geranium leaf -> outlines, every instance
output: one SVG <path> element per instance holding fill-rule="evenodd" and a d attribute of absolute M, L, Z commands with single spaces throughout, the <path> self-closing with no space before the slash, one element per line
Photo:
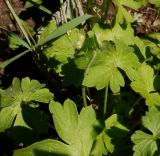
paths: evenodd
<path fill-rule="evenodd" d="M 41 156 L 71 156 L 71 152 L 70 154 L 69 149 L 67 145 L 59 141 L 55 140 L 48 139 L 46 140 L 42 140 L 44 141 L 37 142 L 27 147 L 22 149 L 16 150 L 13 152 L 13 156 L 38 156 L 36 155 Z"/>
<path fill-rule="evenodd" d="M 129 0 L 131 1 L 125 0 L 114 0 L 113 2 L 117 7 L 116 22 L 121 23 L 119 24 L 123 24 L 124 20 L 126 21 L 124 22 L 131 23 L 132 21 L 132 17 L 125 7 L 126 6 L 135 10 L 136 10 L 145 4 L 144 3 L 143 1 L 139 1 Z"/>
<path fill-rule="evenodd" d="M 12 137 L 12 138 L 16 144 L 20 144 L 22 141 L 23 139 L 23 144 L 25 145 L 29 145 L 34 142 L 37 141 L 38 141 L 40 134 L 45 134 L 48 132 L 48 128 L 49 128 L 47 120 L 48 120 L 48 115 L 42 111 L 39 110 L 32 107 L 30 107 L 26 105 L 22 105 L 20 109 L 17 112 L 16 116 L 16 120 L 15 120 L 14 124 L 8 131 L 9 136 Z"/>
<path fill-rule="evenodd" d="M 155 105 L 160 105 L 160 97 L 159 93 L 156 92 L 156 90 L 160 89 L 159 82 L 160 79 L 159 76 L 155 76 L 154 74 L 154 70 L 149 65 L 143 64 L 142 64 L 140 68 L 138 70 L 136 74 L 137 75 L 135 80 L 131 83 L 131 86 L 134 91 L 139 93 L 142 97 L 146 99 L 146 104 L 150 106 Z"/>
<path fill-rule="evenodd" d="M 21 105 L 24 101 L 25 104 L 31 103 L 29 102 L 35 101 L 45 103 L 49 103 L 53 98 L 53 94 L 46 88 L 43 87 L 46 85 L 42 84 L 36 80 L 30 80 L 27 76 L 25 79 L 24 77 L 21 81 L 17 78 L 14 78 L 11 86 L 8 88 L 4 90 L 1 90 L 1 97 L 0 106 L 2 109 L 0 111 L 0 118 L 4 120 L 1 120 L 6 124 L 0 128 L 0 130 L 4 131 L 12 125 L 12 123 L 14 119 L 16 123 L 16 115 L 21 112 Z M 5 118 L 6 118 L 6 122 L 5 123 Z M 7 108 L 2 108 L 4 107 L 6 107 Z M 4 113 L 7 112 L 6 114 Z M 10 115 L 7 114 L 9 113 Z"/>
<path fill-rule="evenodd" d="M 92 146 L 91 156 L 101 156 L 106 155 L 108 151 L 106 147 L 104 142 L 103 135 L 105 135 L 105 132 L 104 131 L 98 135 L 93 147 Z"/>
<path fill-rule="evenodd" d="M 146 114 L 142 119 L 142 123 L 144 127 L 148 129 L 152 134 L 149 134 L 145 132 L 139 130 L 134 133 L 131 138 L 134 144 L 135 144 L 133 148 L 134 152 L 134 156 L 144 156 L 148 155 L 150 156 L 154 156 L 156 152 L 159 152 L 159 148 L 158 148 L 160 145 L 159 141 L 160 137 L 160 126 L 159 122 L 160 118 L 160 113 L 158 109 L 154 107 L 150 107 L 148 112 Z"/>
<path fill-rule="evenodd" d="M 128 132 L 129 134 L 129 129 L 121 123 L 120 117 L 116 114 L 114 114 L 108 118 L 105 122 L 105 134 L 103 136 L 104 142 L 106 147 L 108 151 L 112 153 L 116 151 L 115 150 L 116 146 L 121 146 L 122 149 L 122 147 L 125 142 L 125 137 L 126 139 Z"/>
<path fill-rule="evenodd" d="M 50 104 L 50 112 L 53 114 L 55 127 L 59 135 L 66 143 L 71 143 L 75 141 L 71 139 L 74 139 L 76 137 L 77 133 L 76 129 L 78 125 L 78 114 L 77 109 L 75 105 L 71 100 L 66 100 L 64 103 L 63 107 L 60 103 L 52 101 Z"/>
<path fill-rule="evenodd" d="M 136 36 L 134 36 L 134 31 L 130 24 L 126 25 L 126 28 L 122 28 L 120 24 L 118 23 L 116 23 L 112 29 L 106 29 L 102 28 L 97 24 L 96 23 L 93 29 L 94 32 L 97 40 L 98 44 L 102 46 L 103 42 L 106 41 L 110 41 L 117 42 L 117 40 L 123 41 L 126 45 L 134 45 L 132 46 L 136 45 L 139 49 L 141 54 L 144 58 L 146 57 L 145 50 L 146 46 L 141 39 Z M 127 37 L 127 41 L 126 39 Z"/>
<path fill-rule="evenodd" d="M 0 132 L 5 132 L 5 130 L 9 128 L 12 124 L 17 113 L 17 108 L 15 108 L 11 106 L 12 107 L 6 107 L 1 109 L 0 112 Z"/>
<path fill-rule="evenodd" d="M 122 42 L 118 40 L 117 41 L 115 44 L 115 48 L 110 50 L 101 50 L 97 49 L 96 52 L 96 56 L 92 64 L 88 70 L 87 74 L 85 76 L 83 81 L 83 85 L 89 87 L 96 87 L 97 89 L 101 89 L 105 88 L 107 84 L 109 84 L 112 91 L 115 92 L 119 92 L 121 86 L 123 87 L 125 83 L 124 84 L 124 79 L 119 69 L 121 69 L 126 72 L 126 73 L 131 80 L 134 79 L 134 71 L 139 65 L 138 57 L 133 53 L 133 49 Z"/>
<path fill-rule="evenodd" d="M 150 3 L 155 4 L 156 7 L 160 7 L 160 1 L 158 0 L 149 0 Z"/>
<path fill-rule="evenodd" d="M 60 103 L 51 101 L 50 106 L 50 112 L 52 113 L 55 126 L 56 129 L 58 134 L 62 140 L 68 144 L 70 149 L 71 155 L 76 156 L 74 155 L 81 156 L 88 156 L 90 153 L 93 143 L 96 138 L 97 134 L 98 122 L 96 119 L 96 115 L 91 105 L 87 107 L 82 109 L 79 115 L 78 114 L 76 106 L 73 101 L 69 100 L 65 100 L 63 107 Z"/>

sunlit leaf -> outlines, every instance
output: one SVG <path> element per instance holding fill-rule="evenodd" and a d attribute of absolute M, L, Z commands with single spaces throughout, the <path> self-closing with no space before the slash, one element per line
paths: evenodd
<path fill-rule="evenodd" d="M 160 113 L 158 109 L 154 107 L 150 107 L 148 112 L 146 114 L 142 119 L 142 123 L 144 127 L 148 129 L 151 133 L 151 134 L 144 132 L 140 130 L 136 131 L 132 136 L 132 138 L 131 138 L 134 144 L 135 144 L 133 148 L 134 152 L 134 156 L 147 156 L 145 155 L 151 156 L 158 155 L 159 151 L 160 141 L 159 143 L 160 135 L 160 126 L 159 122 L 160 118 Z M 158 152 L 157 154 L 155 153 Z"/>
<path fill-rule="evenodd" d="M 130 24 L 127 25 L 126 28 L 122 28 L 122 26 L 118 23 L 116 23 L 112 29 L 107 29 L 101 28 L 97 23 L 94 27 L 93 30 L 96 36 L 98 44 L 102 46 L 103 42 L 107 40 L 108 41 L 118 42 L 116 41 L 118 40 L 122 41 L 127 45 L 134 45 L 132 46 L 136 45 L 139 49 L 141 54 L 144 58 L 146 57 L 145 50 L 146 46 L 140 38 L 136 36 L 134 36 L 134 31 Z"/>
<path fill-rule="evenodd" d="M 135 81 L 134 80 L 131 84 L 131 86 L 134 91 L 139 93 L 142 97 L 146 99 L 146 104 L 150 106 L 155 105 L 160 105 L 160 96 L 158 92 L 155 91 L 160 89 L 160 87 L 159 83 L 160 77 L 155 75 L 154 76 L 154 72 L 153 68 L 148 65 L 144 64 L 142 64 L 142 65 L 138 70 L 136 74 L 137 74 Z"/>
<path fill-rule="evenodd" d="M 1 96 L 0 107 L 2 108 L 0 111 L 0 118 L 1 118 L 0 122 L 4 122 L 6 124 L 1 124 L 0 129 L 1 131 L 5 131 L 5 129 L 10 128 L 10 126 L 14 123 L 12 123 L 14 119 L 16 124 L 16 118 L 15 118 L 17 114 L 21 113 L 21 104 L 28 104 L 33 101 L 35 101 L 45 103 L 49 103 L 49 101 L 53 99 L 53 94 L 46 88 L 44 88 L 45 85 L 36 80 L 30 80 L 27 76 L 25 79 L 24 77 L 21 81 L 17 78 L 14 78 L 11 86 L 8 88 L 2 91 L 1 92 Z"/>
<path fill-rule="evenodd" d="M 39 142 L 37 142 L 27 147 L 22 149 L 16 150 L 13 152 L 13 156 L 38 156 L 36 155 L 41 156 L 72 156 L 70 152 L 69 151 L 68 145 L 65 144 L 61 142 L 56 140 L 47 139 Z"/>
<path fill-rule="evenodd" d="M 20 47 L 21 46 L 26 47 L 28 50 L 30 47 L 27 42 L 26 42 L 23 40 L 21 40 L 23 39 L 18 36 L 14 34 L 10 34 L 8 38 L 9 40 L 9 47 L 14 50 Z"/>
<path fill-rule="evenodd" d="M 136 10 L 145 4 L 143 1 L 139 1 L 129 0 L 130 1 L 126 0 L 114 0 L 113 2 L 117 7 L 116 22 L 121 23 L 119 24 L 123 24 L 123 22 L 127 22 L 128 23 L 132 22 L 132 17 L 130 13 L 129 13 L 125 7 L 126 6 L 135 10 Z"/>
<path fill-rule="evenodd" d="M 53 119 L 57 132 L 61 139 L 69 145 L 71 156 L 88 156 L 91 150 L 94 140 L 96 139 L 98 126 L 97 124 L 96 115 L 91 105 L 82 109 L 79 115 L 78 114 L 77 109 L 73 101 L 69 100 L 65 100 L 63 107 L 60 103 L 52 101 L 50 104 L 50 111 L 53 115 Z"/>
<path fill-rule="evenodd" d="M 25 3 L 24 7 L 26 8 L 30 8 L 30 7 L 34 6 L 34 3 L 39 5 L 44 1 L 40 0 L 27 0 Z"/>
<path fill-rule="evenodd" d="M 115 45 L 115 48 L 111 49 L 107 49 L 101 50 L 97 49 L 96 52 L 96 56 L 92 64 L 88 70 L 88 71 L 85 77 L 84 76 L 83 85 L 84 85 L 88 87 L 96 87 L 97 89 L 101 89 L 105 88 L 107 84 L 109 84 L 112 91 L 115 93 L 120 91 L 120 87 L 124 87 L 125 82 L 121 72 L 119 69 L 121 69 L 126 72 L 126 73 L 131 80 L 134 79 L 134 75 L 135 69 L 139 66 L 139 62 L 137 56 L 133 53 L 133 49 L 122 42 L 118 40 L 117 41 Z"/>
<path fill-rule="evenodd" d="M 38 46 L 43 45 L 48 42 L 53 40 L 54 39 L 55 39 L 60 36 L 64 34 L 68 31 L 71 30 L 80 24 L 84 21 L 92 17 L 91 15 L 83 15 L 85 16 L 81 16 L 74 19 L 63 25 L 59 27 L 55 30 L 54 30 L 49 34 L 47 34 L 49 35 L 45 37 L 47 38 L 45 38 L 38 43 Z"/>

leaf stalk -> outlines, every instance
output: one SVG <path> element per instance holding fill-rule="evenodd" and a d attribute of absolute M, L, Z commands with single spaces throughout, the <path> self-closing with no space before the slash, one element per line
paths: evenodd
<path fill-rule="evenodd" d="M 108 83 L 105 89 L 104 103 L 103 116 L 104 120 L 105 119 L 107 110 L 107 106 L 108 96 Z"/>

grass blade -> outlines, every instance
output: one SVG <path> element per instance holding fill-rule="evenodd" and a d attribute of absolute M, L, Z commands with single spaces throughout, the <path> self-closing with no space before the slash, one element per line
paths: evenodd
<path fill-rule="evenodd" d="M 9 64 L 13 62 L 22 56 L 26 54 L 32 50 L 29 50 L 31 49 L 27 50 L 13 57 L 12 58 L 7 60 L 0 64 L 0 68 L 4 68 L 9 65 Z"/>
<path fill-rule="evenodd" d="M 30 46 L 32 45 L 28 36 L 21 22 L 21 20 L 17 15 L 11 5 L 9 1 L 10 0 L 5 0 L 6 3 L 8 7 L 12 14 L 19 26 L 27 41 Z"/>
<path fill-rule="evenodd" d="M 4 68 L 9 65 L 9 64 L 13 62 L 22 56 L 31 51 L 37 47 L 45 44 L 48 42 L 49 42 L 54 39 L 64 34 L 68 31 L 74 28 L 84 21 L 92 17 L 92 15 L 83 15 L 85 16 L 81 16 L 74 19 L 63 25 L 59 27 L 52 33 L 47 37 L 39 43 L 33 46 L 32 48 L 25 51 L 19 54 L 8 60 L 7 60 L 1 64 L 0 63 L 0 68 Z"/>
<path fill-rule="evenodd" d="M 78 17 L 66 23 L 59 27 L 55 30 L 49 35 L 45 39 L 38 43 L 39 44 L 35 46 L 40 46 L 45 44 L 50 41 L 64 34 L 68 31 L 74 28 L 80 24 L 84 21 L 92 17 L 92 15 L 87 15 L 86 13 L 86 15 Z"/>

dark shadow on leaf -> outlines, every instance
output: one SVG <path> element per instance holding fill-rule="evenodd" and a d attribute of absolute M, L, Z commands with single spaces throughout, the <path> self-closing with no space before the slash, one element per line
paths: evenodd
<path fill-rule="evenodd" d="M 3 155 L 12 156 L 12 152 L 11 152 L 15 147 L 14 140 L 13 142 L 12 138 L 8 137 L 6 133 L 0 133 L 0 156 L 5 156 Z"/>
<path fill-rule="evenodd" d="M 135 45 L 130 47 L 134 48 L 134 52 L 135 54 L 138 58 L 140 62 L 143 62 L 144 60 L 144 58 L 139 48 Z"/>
<path fill-rule="evenodd" d="M 21 144 L 25 146 L 29 145 L 39 140 L 40 139 L 37 133 L 36 132 L 36 131 L 30 129 L 25 127 L 20 126 L 17 126 L 10 128 L 7 133 L 9 137 L 13 138 L 14 142 L 18 145 Z"/>
<path fill-rule="evenodd" d="M 133 150 L 131 150 L 131 146 L 129 146 L 130 144 L 130 140 L 128 140 L 129 134 L 129 132 L 125 130 L 119 128 L 115 126 L 112 127 L 105 132 L 110 138 L 111 136 L 111 142 L 114 146 L 114 152 L 109 155 L 114 156 L 121 156 L 119 155 L 127 156 L 131 156 L 134 154 L 130 152 Z M 117 121 L 121 123 L 121 119 L 120 121 Z"/>
<path fill-rule="evenodd" d="M 73 59 L 68 59 L 68 63 L 64 65 L 63 64 L 62 71 L 62 75 L 64 75 L 63 80 L 64 85 L 67 86 L 73 85 L 77 87 L 81 85 L 83 80 L 84 74 L 84 70 L 82 70 L 78 69 Z"/>
<path fill-rule="evenodd" d="M 160 140 L 158 138 L 156 141 L 157 146 L 157 150 L 154 154 L 153 156 L 159 156 L 160 150 Z"/>
<path fill-rule="evenodd" d="M 57 58 L 53 57 L 51 57 L 53 58 L 49 58 L 48 62 L 48 66 L 51 68 L 55 68 L 53 69 L 57 68 L 59 67 L 57 67 L 60 63 L 62 63 L 55 59 Z"/>
<path fill-rule="evenodd" d="M 154 84 L 152 85 L 154 85 L 154 89 L 157 91 L 160 91 L 160 76 L 156 76 L 154 80 Z"/>
<path fill-rule="evenodd" d="M 22 113 L 23 119 L 27 125 L 37 132 L 38 134 L 43 133 L 47 133 L 48 131 L 48 127 L 49 129 L 47 121 L 48 119 L 48 115 L 44 112 L 32 107 L 30 107 L 26 105 L 22 105 Z"/>
<path fill-rule="evenodd" d="M 71 156 L 67 154 L 62 153 L 64 152 L 63 151 L 60 153 L 59 154 L 57 153 L 45 151 L 36 149 L 35 151 L 34 149 L 34 156 Z"/>
<path fill-rule="evenodd" d="M 22 117 L 23 118 L 19 117 L 20 123 L 18 126 L 12 127 L 9 129 L 8 130 L 8 135 L 12 137 L 17 144 L 21 143 L 21 142 L 26 145 L 29 145 L 39 140 L 41 135 L 43 134 L 47 134 L 48 132 L 48 125 L 47 121 L 48 119 L 48 115 L 41 111 L 37 109 L 30 107 L 26 105 L 22 105 Z"/>

